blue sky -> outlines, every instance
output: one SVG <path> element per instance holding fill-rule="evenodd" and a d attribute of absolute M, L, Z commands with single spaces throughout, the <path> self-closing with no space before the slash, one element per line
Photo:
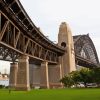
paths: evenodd
<path fill-rule="evenodd" d="M 99 44 L 100 38 L 100 12 L 99 14 L 100 6 L 100 0 L 29 0 L 20 0 L 23 6 L 30 17 L 34 23 L 38 28 L 39 26 L 41 30 L 45 36 L 49 36 L 49 39 L 53 41 L 57 41 L 58 32 L 60 23 L 63 22 L 64 22 L 68 23 L 72 31 L 73 35 L 84 34 L 90 33 L 89 34 L 93 41 L 95 45 L 98 54 L 99 60 L 100 58 L 100 42 Z M 5 63 L 0 61 L 0 66 L 4 66 L 5 67 L 0 67 L 0 71 L 1 71 L 6 68 L 9 69 L 9 63 Z"/>

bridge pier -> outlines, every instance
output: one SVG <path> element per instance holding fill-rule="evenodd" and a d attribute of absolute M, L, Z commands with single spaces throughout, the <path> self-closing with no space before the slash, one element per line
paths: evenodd
<path fill-rule="evenodd" d="M 50 81 L 49 85 L 50 83 L 50 88 L 62 88 L 63 84 L 62 86 L 62 83 L 60 83 L 60 79 L 62 79 L 62 71 L 61 64 L 57 64 L 59 65 L 49 65 L 49 83 Z"/>
<path fill-rule="evenodd" d="M 42 62 L 41 65 L 41 74 L 40 78 L 41 76 L 40 81 L 40 86 L 41 88 L 45 88 L 49 89 L 49 82 L 48 69 L 48 62 Z"/>
<path fill-rule="evenodd" d="M 11 63 L 10 66 L 10 75 L 9 80 L 10 78 L 9 83 L 10 88 L 15 88 L 16 87 L 17 75 L 18 67 L 18 63 Z"/>
<path fill-rule="evenodd" d="M 31 88 L 39 88 L 40 87 L 40 83 L 41 73 L 41 66 L 40 65 L 30 64 L 30 69 L 29 67 L 30 71 L 30 82 Z"/>
<path fill-rule="evenodd" d="M 40 65 L 38 65 L 30 64 L 30 83 L 32 88 L 40 88 L 38 87 L 43 88 L 47 89 L 46 88 L 48 89 L 49 88 L 62 88 L 63 85 L 59 82 L 62 77 L 62 69 L 61 64 L 55 65 L 48 65 L 48 63 L 46 62 L 42 62 L 40 67 Z"/>
<path fill-rule="evenodd" d="M 28 62 L 29 58 L 30 57 L 23 55 L 18 59 L 18 70 L 17 79 L 16 90 L 30 90 L 29 76 L 29 60 Z"/>

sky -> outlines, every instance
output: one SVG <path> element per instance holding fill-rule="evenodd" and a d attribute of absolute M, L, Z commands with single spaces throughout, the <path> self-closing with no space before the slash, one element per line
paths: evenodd
<path fill-rule="evenodd" d="M 68 23 L 71 29 L 73 35 L 77 35 L 88 34 L 88 32 L 91 39 L 92 37 L 92 39 L 97 51 L 99 59 L 100 59 L 100 42 L 99 44 L 100 38 L 100 4 L 100 0 L 29 0 L 20 0 L 24 8 L 33 22 L 38 28 L 39 26 L 41 30 L 45 36 L 49 36 L 47 37 L 52 41 L 57 41 L 58 36 L 59 26 L 62 23 L 60 22 L 64 22 Z M 0 71 L 4 70 L 5 68 L 9 69 L 9 63 L 5 63 L 1 61 L 0 62 L 0 66 L 5 66 L 2 68 L 0 67 Z"/>

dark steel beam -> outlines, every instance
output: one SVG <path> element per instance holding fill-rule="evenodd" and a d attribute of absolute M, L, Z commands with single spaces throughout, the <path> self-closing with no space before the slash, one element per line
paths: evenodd
<path fill-rule="evenodd" d="M 9 21 L 6 21 L 0 33 L 0 41 L 1 41 L 6 30 L 9 23 Z"/>
<path fill-rule="evenodd" d="M 0 13 L 0 34 L 1 32 L 1 11 Z"/>

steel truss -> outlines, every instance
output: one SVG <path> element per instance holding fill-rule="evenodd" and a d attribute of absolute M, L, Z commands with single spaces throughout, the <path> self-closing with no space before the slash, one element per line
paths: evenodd
<path fill-rule="evenodd" d="M 10 50 L 4 48 L 3 46 L 3 45 L 6 46 L 6 47 L 12 49 L 9 51 L 14 50 L 17 52 L 19 53 L 17 54 L 24 54 L 34 58 L 36 58 L 40 60 L 46 60 L 53 63 L 57 63 L 58 61 L 58 57 L 57 53 L 50 50 L 46 49 L 42 46 L 34 41 L 34 40 L 30 38 L 26 35 L 11 21 L 4 13 L 0 12 L 0 20 L 1 18 L 0 25 L 0 43 L 2 46 L 0 47 L 1 49 L 1 55 L 3 55 L 3 59 L 6 59 L 8 55 L 9 56 L 12 53 L 10 52 L 6 52 Z M 11 58 L 14 59 L 18 57 L 16 57 Z M 2 50 L 4 49 L 4 53 Z"/>
<path fill-rule="evenodd" d="M 76 41 L 74 43 L 76 58 L 76 62 L 78 62 L 78 64 L 88 66 L 88 67 L 92 66 L 93 67 L 98 66 L 99 62 L 96 50 L 93 43 L 88 34 L 86 35 L 81 35 L 77 37 L 79 39 L 76 39 Z"/>

